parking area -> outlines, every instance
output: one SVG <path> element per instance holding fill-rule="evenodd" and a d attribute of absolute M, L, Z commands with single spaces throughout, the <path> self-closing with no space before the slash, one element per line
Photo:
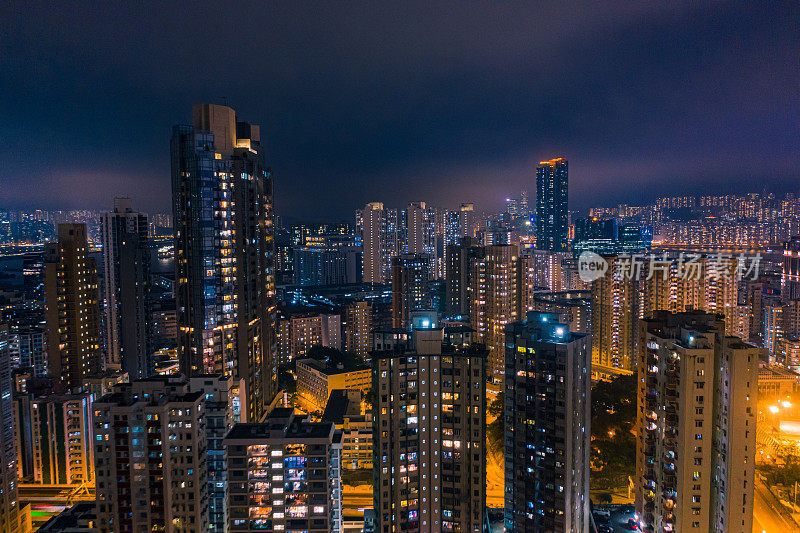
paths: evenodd
<path fill-rule="evenodd" d="M 633 505 L 601 505 L 594 507 L 593 516 L 598 529 L 598 533 L 620 533 L 634 531 L 640 531 L 635 520 L 635 511 Z"/>

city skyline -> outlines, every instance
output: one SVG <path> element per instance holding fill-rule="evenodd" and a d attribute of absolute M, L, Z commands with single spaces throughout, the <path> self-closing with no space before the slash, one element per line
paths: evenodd
<path fill-rule="evenodd" d="M 301 219 L 346 219 L 353 208 L 341 199 L 352 194 L 353 206 L 396 196 L 401 204 L 422 200 L 450 207 L 479 198 L 489 211 L 498 207 L 509 192 L 533 188 L 536 162 L 565 154 L 571 159 L 572 205 L 583 210 L 595 203 L 643 203 L 656 194 L 699 193 L 709 185 L 723 192 L 739 192 L 755 180 L 778 192 L 795 190 L 800 156 L 794 148 L 800 122 L 800 102 L 796 96 L 800 70 L 794 58 L 800 45 L 796 4 L 687 6 L 570 7 L 568 13 L 551 5 L 530 7 L 511 3 L 482 7 L 417 6 L 425 13 L 377 5 L 365 11 L 304 5 L 253 10 L 241 5 L 223 13 L 209 4 L 193 13 L 167 6 L 145 12 L 121 6 L 102 11 L 6 6 L 11 32 L 2 88 L 8 117 L 2 128 L 4 169 L 0 174 L 0 204 L 17 207 L 32 201 L 44 206 L 105 207 L 107 189 L 117 196 L 129 196 L 143 212 L 166 211 L 169 188 L 169 155 L 164 148 L 172 124 L 183 123 L 192 105 L 202 102 L 228 103 L 246 120 L 263 124 L 267 156 L 275 176 L 276 213 Z M 250 51 L 231 63 L 221 47 L 193 42 L 190 36 L 214 19 L 250 41 Z M 227 81 L 233 67 L 248 72 L 245 88 L 231 87 Z M 209 58 L 202 70 L 190 65 L 190 43 Z M 162 22 L 180 18 L 186 21 L 167 34 L 159 29 Z M 128 20 L 131 30 L 120 29 L 114 20 Z M 464 195 L 451 197 L 454 182 Z M 157 56 L 159 62 L 143 62 L 140 58 Z M 86 186 L 70 187 L 77 178 Z"/>
<path fill-rule="evenodd" d="M 11 29 L 0 50 L 0 139 L 0 348 L 0 533 L 241 533 L 438 533 L 800 532 L 800 97 L 800 4 L 794 3 L 458 3 L 192 3 L 29 5 L 13 1 L 0 8 Z"/>

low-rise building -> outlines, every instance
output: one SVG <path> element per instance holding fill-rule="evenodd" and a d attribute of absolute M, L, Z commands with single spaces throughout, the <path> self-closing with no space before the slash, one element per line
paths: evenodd
<path fill-rule="evenodd" d="M 320 360 L 307 358 L 298 360 L 296 364 L 297 378 L 297 389 L 298 393 L 321 410 L 325 408 L 332 391 L 336 389 L 355 389 L 363 391 L 369 390 L 372 384 L 371 372 L 369 367 L 360 364 L 346 365 L 342 363 L 332 364 Z"/>
<path fill-rule="evenodd" d="M 373 444 L 372 417 L 371 413 L 363 414 L 362 403 L 363 392 L 359 390 L 353 390 L 335 389 L 331 394 L 322 417 L 322 422 L 333 422 L 337 430 L 342 431 L 342 467 L 349 469 L 371 469 L 373 465 Z"/>
<path fill-rule="evenodd" d="M 758 399 L 760 402 L 765 401 L 780 400 L 792 397 L 800 390 L 800 374 L 777 365 L 759 367 L 758 378 Z"/>

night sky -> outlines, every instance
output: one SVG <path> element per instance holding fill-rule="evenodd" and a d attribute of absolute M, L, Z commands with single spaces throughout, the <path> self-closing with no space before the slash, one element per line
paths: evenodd
<path fill-rule="evenodd" d="M 172 124 L 191 122 L 191 106 L 197 102 L 226 103 L 237 110 L 239 119 L 261 124 L 268 162 L 274 170 L 277 213 L 296 220 L 352 219 L 353 209 L 371 200 L 398 207 L 417 199 L 448 208 L 470 200 L 486 211 L 499 209 L 503 198 L 527 188 L 533 196 L 536 161 L 566 154 L 570 161 L 570 207 L 648 202 L 657 196 L 676 193 L 709 194 L 768 190 L 800 192 L 800 4 L 795 2 L 721 2 L 699 6 L 692 2 L 591 3 L 353 2 L 95 3 L 78 8 L 69 3 L 4 2 L 0 9 L 0 208 L 109 208 L 115 195 L 129 195 L 144 211 L 170 210 L 169 139 Z"/>

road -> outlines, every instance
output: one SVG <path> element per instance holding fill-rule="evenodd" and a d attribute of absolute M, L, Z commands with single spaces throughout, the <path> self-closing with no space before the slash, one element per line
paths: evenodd
<path fill-rule="evenodd" d="M 760 533 L 763 531 L 767 533 L 787 533 L 791 532 L 798 533 L 800 530 L 791 518 L 786 516 L 781 505 L 777 500 L 769 491 L 762 481 L 757 476 L 755 480 L 754 501 L 754 516 L 753 533 Z"/>

